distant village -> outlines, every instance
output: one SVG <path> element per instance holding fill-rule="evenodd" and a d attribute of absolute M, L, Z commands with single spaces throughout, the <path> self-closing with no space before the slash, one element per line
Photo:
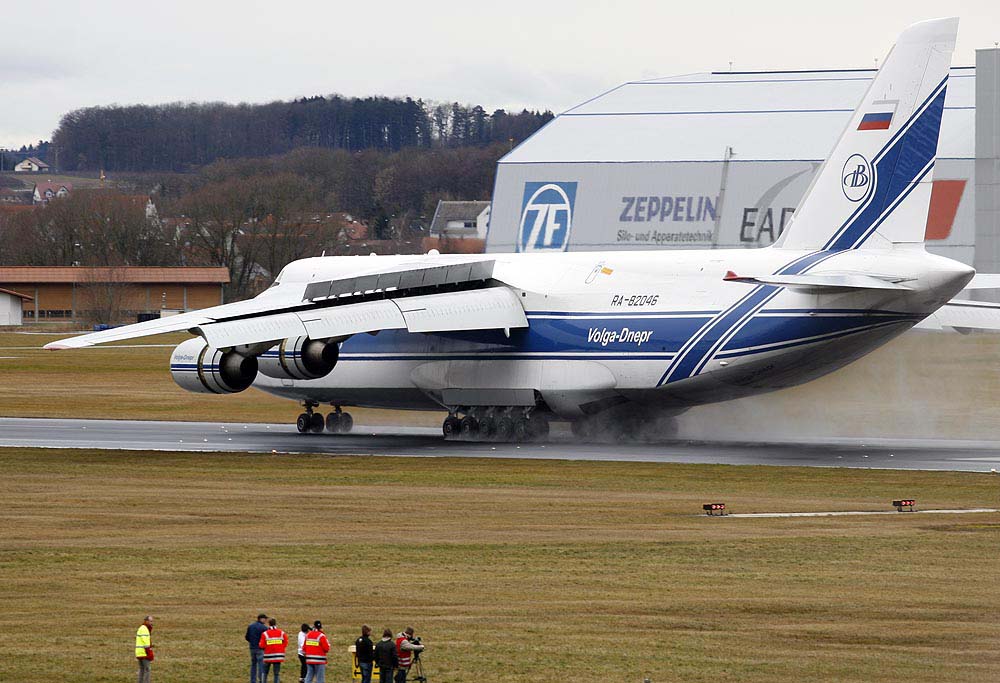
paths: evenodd
<path fill-rule="evenodd" d="M 105 196 L 102 206 L 117 205 L 137 217 L 174 252 L 162 254 L 162 262 L 138 267 L 117 257 L 93 259 L 103 238 L 64 230 L 53 239 L 72 244 L 61 259 L 41 246 L 45 265 L 30 265 L 33 257 L 22 255 L 0 261 L 0 325 L 79 323 L 102 325 L 147 319 L 213 305 L 259 291 L 276 275 L 260 257 L 246 273 L 244 253 L 274 252 L 276 243 L 299 242 L 285 248 L 272 267 L 278 268 L 291 258 L 306 255 L 366 255 L 370 253 L 424 253 L 434 248 L 441 252 L 483 252 L 491 202 L 439 200 L 432 216 L 423 224 L 415 220 L 406 234 L 378 240 L 372 226 L 346 212 L 308 212 L 290 229 L 284 225 L 288 217 L 252 217 L 228 235 L 217 234 L 219 227 L 177 211 L 184 206 L 154 194 L 129 192 L 102 172 L 96 178 L 84 174 L 62 175 L 39 157 L 28 156 L 0 175 L 0 218 L 13 232 L 19 224 L 32 233 L 45 233 L 38 226 L 74 223 L 67 213 L 73 205 L 87 206 Z M 212 254 L 205 246 L 220 239 L 231 247 Z M 22 248 L 27 240 L 15 240 Z"/>

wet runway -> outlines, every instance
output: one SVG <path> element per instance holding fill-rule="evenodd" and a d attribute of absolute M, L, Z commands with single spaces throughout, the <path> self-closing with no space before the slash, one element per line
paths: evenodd
<path fill-rule="evenodd" d="M 949 470 L 986 472 L 1000 468 L 1000 442 L 846 439 L 764 443 L 702 442 L 681 441 L 661 444 L 623 444 L 577 443 L 567 433 L 555 432 L 549 443 L 509 444 L 445 442 L 437 429 L 408 427 L 366 427 L 359 424 L 351 435 L 300 435 L 292 425 L 52 419 L 0 418 L 0 447 L 88 448 L 122 450 L 157 450 L 211 452 L 359 454 L 430 457 L 545 458 L 575 460 L 699 463 Z"/>

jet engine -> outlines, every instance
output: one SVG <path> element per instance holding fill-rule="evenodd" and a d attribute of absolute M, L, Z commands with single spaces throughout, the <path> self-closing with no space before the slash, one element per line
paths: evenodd
<path fill-rule="evenodd" d="M 240 392 L 251 386 L 258 372 L 258 364 L 257 357 L 252 355 L 242 355 L 233 350 L 225 351 L 209 347 L 206 341 L 200 337 L 186 341 L 177 346 L 172 353 L 170 364 L 171 375 L 176 383 L 184 389 L 196 393 L 230 394 Z"/>
<path fill-rule="evenodd" d="M 295 379 L 304 380 L 321 378 L 329 374 L 335 366 L 339 358 L 339 346 L 337 342 L 312 339 L 305 337 L 297 337 L 284 340 L 264 353 L 259 360 L 259 369 L 262 374 L 278 379 Z"/>

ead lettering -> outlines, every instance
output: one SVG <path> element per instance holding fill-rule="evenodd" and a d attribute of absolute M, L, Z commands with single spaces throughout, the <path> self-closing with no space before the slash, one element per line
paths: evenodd
<path fill-rule="evenodd" d="M 740 237 L 741 242 L 748 243 L 771 244 L 781 235 L 785 228 L 788 218 L 794 214 L 795 207 L 785 207 L 781 208 L 777 227 L 774 218 L 774 210 L 771 206 L 763 209 L 756 207 L 746 207 L 743 211 L 743 219 L 741 224 Z"/>

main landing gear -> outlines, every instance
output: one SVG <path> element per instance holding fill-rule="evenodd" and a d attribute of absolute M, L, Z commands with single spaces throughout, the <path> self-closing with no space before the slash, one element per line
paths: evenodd
<path fill-rule="evenodd" d="M 321 413 L 314 412 L 314 408 L 318 408 L 320 404 L 312 402 L 304 402 L 305 411 L 298 416 L 296 426 L 299 433 L 310 433 L 319 434 L 325 430 L 330 433 L 338 433 L 345 434 L 350 432 L 353 427 L 353 419 L 350 413 L 344 412 L 339 405 L 335 407 L 335 411 L 328 414 L 325 419 Z"/>
<path fill-rule="evenodd" d="M 520 442 L 535 440 L 544 440 L 549 434 L 550 425 L 547 416 L 531 408 L 511 407 L 478 407 L 457 408 L 446 417 L 442 425 L 442 431 L 446 439 L 470 441 Z"/>

